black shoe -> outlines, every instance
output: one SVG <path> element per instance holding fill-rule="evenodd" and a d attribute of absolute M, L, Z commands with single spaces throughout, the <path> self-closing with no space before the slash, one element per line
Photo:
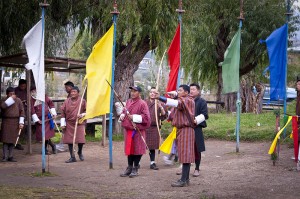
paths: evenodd
<path fill-rule="evenodd" d="M 7 159 L 7 161 L 12 162 L 17 162 L 17 160 L 16 160 L 12 157 L 11 157 Z"/>
<path fill-rule="evenodd" d="M 188 186 L 187 182 L 181 181 L 183 180 L 179 180 L 171 184 L 172 187 L 183 187 Z"/>
<path fill-rule="evenodd" d="M 133 169 L 132 167 L 132 172 L 130 173 L 129 178 L 133 178 L 137 176 L 138 176 L 138 167 L 134 167 Z"/>
<path fill-rule="evenodd" d="M 77 162 L 76 158 L 74 157 L 72 157 L 68 160 L 64 162 L 66 163 L 70 163 Z"/>
<path fill-rule="evenodd" d="M 52 148 L 52 152 L 53 154 L 57 154 L 57 151 L 55 143 Z"/>
<path fill-rule="evenodd" d="M 24 147 L 21 146 L 21 144 L 17 144 L 15 147 L 15 149 L 20 150 L 24 150 Z"/>
<path fill-rule="evenodd" d="M 150 165 L 150 169 L 156 170 L 160 170 L 159 169 L 155 163 L 154 163 Z"/>
<path fill-rule="evenodd" d="M 2 161 L 3 162 L 7 162 L 9 160 L 7 158 L 3 158 Z"/>
<path fill-rule="evenodd" d="M 119 176 L 123 177 L 127 177 L 131 174 L 132 170 L 132 166 L 128 166 L 124 172 L 124 173 Z"/>
<path fill-rule="evenodd" d="M 83 155 L 78 153 L 79 159 L 82 161 L 84 161 L 84 156 Z"/>

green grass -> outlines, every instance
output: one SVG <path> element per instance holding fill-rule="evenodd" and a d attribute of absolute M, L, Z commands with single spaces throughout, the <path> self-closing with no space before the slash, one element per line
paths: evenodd
<path fill-rule="evenodd" d="M 269 141 L 274 139 L 275 133 L 275 124 L 276 118 L 275 111 L 266 111 L 261 114 L 245 113 L 241 113 L 240 134 L 240 141 Z M 219 113 L 217 114 L 209 114 L 209 118 L 207 121 L 207 125 L 208 127 L 203 130 L 205 138 L 208 139 L 230 140 L 232 141 L 236 140 L 236 136 L 234 135 L 236 120 L 236 114 L 232 113 Z M 172 127 L 170 123 L 165 121 L 162 127 L 162 135 L 165 139 L 171 131 Z M 287 113 L 294 115 L 296 102 L 295 101 L 287 105 Z M 291 124 L 289 124 L 286 131 L 286 135 L 289 136 L 292 130 Z M 281 115 L 280 126 L 283 127 L 283 107 L 280 110 Z M 292 140 L 289 138 L 285 138 L 284 142 L 291 143 Z M 283 140 L 281 138 L 281 143 Z"/>
<path fill-rule="evenodd" d="M 17 199 L 26 198 L 95 198 L 95 196 L 91 193 L 81 190 L 65 187 L 61 188 L 41 187 L 18 186 L 4 185 L 0 185 L 0 198 L 12 199 L 19 198 Z"/>
<path fill-rule="evenodd" d="M 41 173 L 43 172 L 33 172 L 35 173 L 30 173 L 30 176 L 33 177 L 53 177 L 58 176 L 56 174 L 49 172 Z"/>

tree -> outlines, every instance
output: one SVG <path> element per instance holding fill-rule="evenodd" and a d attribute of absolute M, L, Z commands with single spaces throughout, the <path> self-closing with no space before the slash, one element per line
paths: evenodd
<path fill-rule="evenodd" d="M 224 53 L 237 29 L 239 24 L 237 17 L 240 15 L 240 8 L 239 1 L 233 0 L 220 1 L 218 0 L 199 0 L 196 6 L 191 2 L 187 5 L 187 23 L 194 29 L 186 32 L 190 36 L 184 37 L 184 43 L 183 60 L 186 71 L 190 71 L 188 74 L 192 76 L 192 81 L 200 81 L 209 84 L 213 87 L 217 81 L 217 101 L 221 101 L 222 85 L 222 69 L 218 64 L 224 60 Z M 243 22 L 241 51 L 240 76 L 244 76 L 246 81 L 246 85 L 251 86 L 253 82 L 250 81 L 249 76 L 245 76 L 251 71 L 260 65 L 267 66 L 268 60 L 265 46 L 260 44 L 258 41 L 266 38 L 273 31 L 281 26 L 285 23 L 285 12 L 286 14 L 285 2 L 281 0 L 244 0 L 244 13 L 245 21 Z M 290 30 L 293 33 L 295 23 L 297 19 L 293 19 Z M 230 100 L 223 99 L 227 105 L 230 104 Z M 233 110 L 234 108 L 227 106 L 228 110 Z"/>

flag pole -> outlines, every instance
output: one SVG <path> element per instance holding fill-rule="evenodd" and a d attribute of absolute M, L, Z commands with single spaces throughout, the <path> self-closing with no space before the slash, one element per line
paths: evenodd
<path fill-rule="evenodd" d="M 42 101 L 42 133 L 42 173 L 45 173 L 46 165 L 45 148 L 45 114 L 44 116 L 45 108 L 45 103 L 46 102 Z M 44 3 L 39 3 L 40 7 L 42 7 L 42 35 L 44 35 L 45 31 L 45 8 L 49 6 L 50 5 L 46 3 L 46 0 L 44 0 Z M 42 36 L 42 39 L 44 40 L 44 36 Z M 41 42 L 45 42 L 43 41 L 41 41 Z"/>
<path fill-rule="evenodd" d="M 287 107 L 287 94 L 286 90 L 287 86 L 287 73 L 288 61 L 286 61 L 285 72 L 285 82 L 284 89 L 285 87 L 284 94 L 284 115 L 286 115 Z M 287 45 L 286 45 L 288 49 L 288 24 L 290 20 L 290 15 L 292 15 L 290 8 L 291 8 L 290 1 L 291 0 L 287 0 L 287 11 L 286 16 L 287 32 L 287 36 L 286 41 Z M 286 128 L 283 133 L 284 139 L 286 136 Z M 286 60 L 288 60 L 288 51 L 286 54 Z M 284 120 L 284 125 L 285 123 L 285 118 Z M 286 50 L 287 52 L 287 49 Z"/>
<path fill-rule="evenodd" d="M 237 112 L 236 131 L 236 151 L 238 154 L 239 150 L 239 139 L 240 125 L 240 121 L 241 107 L 240 90 L 240 81 L 239 83 L 239 88 L 237 94 L 237 99 L 236 104 L 237 108 L 236 112 Z M 243 13 L 243 0 L 240 0 L 240 16 L 238 17 L 239 21 L 239 29 L 243 28 L 242 27 L 244 18 Z"/>
<path fill-rule="evenodd" d="M 179 29 L 180 37 L 180 51 L 179 66 L 178 71 L 177 84 L 176 88 L 177 90 L 180 84 L 181 72 L 180 68 L 181 64 L 181 40 L 182 24 L 182 13 L 183 13 L 186 11 L 182 9 L 182 0 L 179 0 L 179 5 L 177 10 L 176 8 L 176 12 L 178 12 L 178 22 L 180 26 L 180 31 Z"/>
<path fill-rule="evenodd" d="M 114 33 L 113 40 L 112 65 L 112 76 L 111 83 L 113 89 L 114 87 L 114 79 L 115 61 L 115 57 L 116 39 L 116 32 L 117 18 L 119 14 L 119 12 L 117 8 L 117 4 L 116 0 L 114 2 L 114 7 L 113 5 L 114 10 L 110 13 L 113 14 L 113 17 Z M 113 110 L 114 92 L 112 88 L 111 90 L 110 106 L 109 125 L 109 168 L 112 169 L 113 169 L 113 165 L 112 148 L 112 128 L 113 120 L 112 122 Z M 101 133 L 105 133 L 107 132 L 103 132 Z"/>

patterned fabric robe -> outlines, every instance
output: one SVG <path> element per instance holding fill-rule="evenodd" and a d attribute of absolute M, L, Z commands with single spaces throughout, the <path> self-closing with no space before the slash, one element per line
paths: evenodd
<path fill-rule="evenodd" d="M 66 119 L 66 127 L 64 131 L 62 132 L 64 133 L 63 142 L 65 144 L 72 144 L 73 142 L 73 138 L 75 129 L 75 125 L 77 118 L 80 102 L 81 98 L 80 96 L 75 100 L 73 102 L 72 98 L 68 98 L 66 99 L 61 107 L 61 112 L 62 116 L 61 117 Z M 75 143 L 85 143 L 85 122 L 84 122 L 80 124 L 79 123 L 78 121 Z M 80 111 L 80 114 L 85 113 L 86 109 L 86 101 L 83 99 Z"/>
<path fill-rule="evenodd" d="M 176 141 L 177 146 L 178 158 L 180 163 L 193 163 L 195 160 L 194 145 L 195 147 L 195 135 L 193 121 L 195 117 L 195 106 L 194 99 L 189 96 L 185 97 L 182 97 L 178 99 L 178 105 L 174 110 L 174 117 L 171 124 L 177 128 L 177 143 Z M 191 122 L 188 118 L 188 115 L 191 120 Z"/>
<path fill-rule="evenodd" d="M 160 140 L 159 133 L 157 127 L 155 112 L 155 101 L 147 100 L 146 101 L 149 109 L 151 120 L 151 125 L 146 131 L 146 142 L 150 150 L 157 149 L 159 148 L 160 142 L 159 144 Z M 161 114 L 161 110 L 157 105 L 157 109 L 159 128 L 161 128 L 161 121 L 165 120 L 167 117 L 167 111 L 165 108 L 165 115 L 163 115 Z"/>
<path fill-rule="evenodd" d="M 129 139 L 128 134 L 134 130 L 134 128 L 130 120 L 127 116 L 125 116 L 124 120 L 122 121 L 122 125 L 125 129 L 126 130 L 124 134 L 124 142 L 125 148 L 124 150 L 126 155 L 137 155 L 141 155 L 146 153 L 146 146 L 141 136 L 138 131 L 133 135 L 132 139 L 133 140 Z M 151 121 L 149 110 L 147 105 L 146 102 L 139 98 L 137 99 L 131 99 L 127 100 L 126 104 L 126 108 L 132 116 L 132 114 L 134 114 L 141 115 L 142 119 L 142 123 L 139 123 L 135 125 L 139 128 L 139 129 L 144 139 L 146 139 L 146 136 L 145 129 L 149 128 Z M 133 150 L 130 150 L 130 154 L 126 152 L 129 147 Z M 126 110 L 123 110 L 123 113 L 126 115 Z"/>
<path fill-rule="evenodd" d="M 51 99 L 47 96 L 45 96 L 45 113 L 44 111 L 45 119 L 45 140 L 48 140 L 56 135 L 55 134 L 54 127 L 52 130 L 50 127 L 50 121 L 48 117 L 48 114 L 51 108 L 55 108 L 55 107 Z M 31 98 L 31 114 L 36 114 L 41 122 L 42 120 L 42 104 L 35 106 L 34 105 L 37 99 Z M 35 134 L 36 132 L 36 140 L 38 141 L 42 141 L 42 124 L 39 124 L 37 121 L 35 124 L 36 129 Z"/>
<path fill-rule="evenodd" d="M 297 90 L 297 95 L 296 110 L 296 115 L 299 116 L 300 116 L 300 92 L 298 91 Z M 298 118 L 298 137 L 300 140 L 300 128 L 299 130 L 300 124 L 300 118 Z"/>
<path fill-rule="evenodd" d="M 2 100 L 1 101 L 1 110 L 2 120 L 0 137 L 0 141 L 4 143 L 10 143 L 14 144 L 15 143 L 18 136 L 19 128 L 19 118 L 21 117 L 25 117 L 24 108 L 21 100 L 18 98 L 15 99 L 15 103 L 8 107 L 5 103 L 6 98 Z"/>
<path fill-rule="evenodd" d="M 25 113 L 26 115 L 27 109 L 27 89 L 23 90 L 22 90 L 18 87 L 16 87 L 15 90 L 15 95 L 22 101 Z"/>
<path fill-rule="evenodd" d="M 195 132 L 195 142 L 197 147 L 197 151 L 200 152 L 206 151 L 205 150 L 205 146 L 203 133 L 202 128 L 208 127 L 207 126 L 206 121 L 203 121 L 203 122 L 196 126 L 194 130 Z M 197 116 L 201 114 L 203 114 L 206 120 L 208 119 L 208 112 L 207 105 L 206 101 L 199 96 L 194 99 L 195 103 L 195 116 Z"/>

